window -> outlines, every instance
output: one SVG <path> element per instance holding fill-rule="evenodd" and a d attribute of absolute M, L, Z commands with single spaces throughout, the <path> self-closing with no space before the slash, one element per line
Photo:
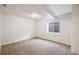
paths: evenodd
<path fill-rule="evenodd" d="M 50 22 L 52 23 L 48 23 L 48 32 L 56 32 L 56 33 L 60 32 L 60 27 L 59 22 Z"/>

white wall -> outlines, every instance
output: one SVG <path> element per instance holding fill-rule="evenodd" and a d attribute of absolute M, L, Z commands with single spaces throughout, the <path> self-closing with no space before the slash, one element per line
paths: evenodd
<path fill-rule="evenodd" d="M 70 34 L 71 28 L 71 24 L 70 26 L 71 22 L 71 14 L 70 13 L 60 16 L 56 17 L 61 20 L 57 20 L 60 22 L 60 33 L 47 33 L 47 24 L 49 21 L 49 19 L 42 20 L 38 21 L 38 36 L 42 37 L 46 39 L 58 42 L 66 44 L 71 45 L 71 37 L 70 39 L 71 35 L 71 32 Z"/>
<path fill-rule="evenodd" d="M 0 52 L 1 50 L 1 37 L 2 39 L 1 33 L 2 35 L 1 30 L 1 6 L 0 9 Z"/>
<path fill-rule="evenodd" d="M 77 53 L 79 54 L 79 5 L 75 5 L 74 7 L 73 5 L 72 11 L 72 15 L 71 28 L 71 35 L 72 33 L 71 37 L 72 47 L 71 45 L 72 52 Z"/>
<path fill-rule="evenodd" d="M 3 13 L 2 16 L 2 39 L 1 43 L 2 45 L 11 43 L 23 40 L 28 39 L 34 36 L 32 35 L 35 34 L 35 21 L 33 20 L 21 17 L 10 14 Z"/>
<path fill-rule="evenodd" d="M 2 23 L 1 25 L 2 21 L 2 19 L 1 15 L 2 17 L 1 9 L 2 11 L 1 6 L 0 4 L 0 53 L 1 51 L 1 46 L 2 34 L 2 30 L 1 32 L 2 28 L 1 29 L 2 25 L 1 27 Z"/>
<path fill-rule="evenodd" d="M 2 45 L 11 43 L 23 40 L 28 39 L 34 36 L 38 36 L 41 37 L 54 41 L 60 42 L 65 44 L 69 44 L 70 46 L 71 42 L 70 38 L 71 40 L 70 35 L 71 35 L 70 32 L 71 28 L 70 30 L 71 26 L 70 23 L 71 25 L 71 14 L 70 13 L 60 16 L 56 17 L 61 20 L 57 20 L 60 21 L 60 33 L 47 33 L 47 23 L 50 21 L 48 19 L 44 19 L 39 21 L 36 21 L 29 19 L 18 16 L 13 15 L 11 14 L 3 13 L 2 16 L 3 21 L 2 22 L 2 39 L 1 43 Z"/>
<path fill-rule="evenodd" d="M 61 40 L 63 43 L 71 45 L 71 13 L 66 13 L 68 14 L 65 14 L 61 16 L 59 16 L 60 22 L 60 30 L 61 36 Z"/>

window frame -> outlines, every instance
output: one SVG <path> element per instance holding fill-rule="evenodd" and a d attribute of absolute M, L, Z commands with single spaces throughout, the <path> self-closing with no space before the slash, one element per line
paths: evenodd
<path fill-rule="evenodd" d="M 59 32 L 55 32 L 54 30 L 56 29 L 54 29 L 53 30 L 53 32 L 50 32 L 49 29 L 49 24 L 52 23 L 53 23 L 53 29 L 54 28 L 54 26 L 54 24 L 58 21 L 54 22 L 51 22 L 47 23 L 47 33 L 56 33 L 60 33 L 60 21 L 59 24 Z"/>

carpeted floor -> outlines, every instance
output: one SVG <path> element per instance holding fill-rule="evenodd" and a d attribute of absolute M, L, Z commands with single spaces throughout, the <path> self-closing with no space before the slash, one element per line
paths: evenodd
<path fill-rule="evenodd" d="M 71 47 L 67 45 L 57 43 L 44 40 L 40 39 L 28 39 L 30 40 L 26 40 L 14 43 L 2 46 L 1 54 L 4 55 L 73 55 L 73 53 L 71 53 Z"/>

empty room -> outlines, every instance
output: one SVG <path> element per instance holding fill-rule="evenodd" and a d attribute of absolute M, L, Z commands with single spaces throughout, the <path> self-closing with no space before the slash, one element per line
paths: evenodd
<path fill-rule="evenodd" d="M 78 28 L 79 22 L 79 5 L 75 4 L 0 4 L 0 54 L 3 55 L 78 55 L 79 53 L 79 26 Z"/>

